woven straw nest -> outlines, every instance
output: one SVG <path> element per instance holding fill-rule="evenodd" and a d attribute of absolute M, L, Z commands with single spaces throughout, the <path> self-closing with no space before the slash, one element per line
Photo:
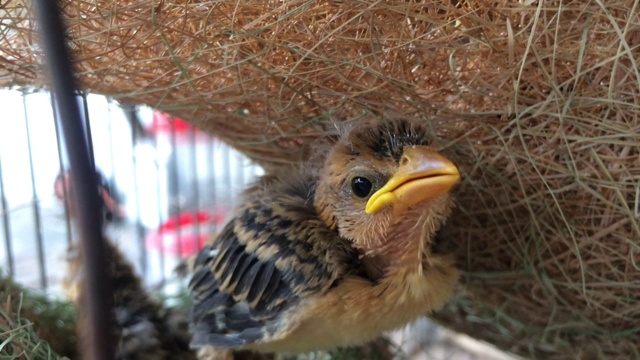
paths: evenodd
<path fill-rule="evenodd" d="M 465 179 L 457 192 L 458 208 L 447 229 L 448 245 L 455 250 L 465 274 L 458 299 L 436 317 L 443 323 L 523 356 L 543 358 L 640 358 L 640 5 L 638 0 L 512 1 L 453 0 L 443 1 L 229 1 L 67 0 L 64 5 L 77 62 L 78 77 L 84 89 L 164 109 L 217 135 L 264 164 L 298 161 L 306 146 L 340 121 L 351 121 L 366 116 L 402 115 L 430 121 L 446 152 L 459 163 Z M 32 26 L 22 1 L 4 1 L 0 47 L 0 86 L 39 86 L 44 83 Z"/>

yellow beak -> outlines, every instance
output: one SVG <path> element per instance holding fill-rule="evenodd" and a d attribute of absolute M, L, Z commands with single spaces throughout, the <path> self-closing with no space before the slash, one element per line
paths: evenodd
<path fill-rule="evenodd" d="M 365 210 L 367 214 L 372 214 L 377 212 L 387 205 L 393 205 L 396 213 L 422 201 L 448 192 L 460 179 L 459 171 L 453 163 L 432 149 L 424 146 L 413 146 L 405 148 L 397 170 L 391 179 L 380 189 L 371 196 L 366 205 Z"/>

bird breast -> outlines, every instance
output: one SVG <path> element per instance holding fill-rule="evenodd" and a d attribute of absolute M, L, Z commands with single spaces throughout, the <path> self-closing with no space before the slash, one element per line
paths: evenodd
<path fill-rule="evenodd" d="M 281 351 L 304 352 L 322 349 L 360 344 L 373 339 L 383 333 L 403 326 L 419 317 L 442 307 L 451 296 L 459 276 L 450 257 L 433 257 L 430 262 L 430 267 L 421 272 L 402 269 L 388 274 L 375 284 L 358 277 L 350 277 L 327 293 L 306 299 L 298 308 L 283 316 L 282 321 L 288 323 L 283 327 L 288 333 L 273 334 L 278 340 L 250 346 L 261 351 Z"/>

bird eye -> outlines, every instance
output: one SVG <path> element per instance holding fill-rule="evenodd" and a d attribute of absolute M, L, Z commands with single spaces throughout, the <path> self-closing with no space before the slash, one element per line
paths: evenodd
<path fill-rule="evenodd" d="M 363 198 L 367 197 L 370 193 L 373 186 L 371 181 L 365 177 L 359 176 L 355 176 L 351 181 L 351 187 L 354 194 L 359 197 Z"/>

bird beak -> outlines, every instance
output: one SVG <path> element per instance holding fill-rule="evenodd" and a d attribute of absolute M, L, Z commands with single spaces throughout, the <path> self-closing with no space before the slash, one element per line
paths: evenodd
<path fill-rule="evenodd" d="M 448 192 L 460 179 L 460 175 L 456 166 L 449 160 L 430 148 L 422 146 L 413 146 L 404 149 L 403 155 L 400 161 L 400 165 L 391 179 L 380 189 L 371 196 L 366 205 L 365 210 L 367 214 L 372 214 L 377 212 L 387 205 L 394 205 L 394 212 L 400 211 L 420 202 Z"/>

